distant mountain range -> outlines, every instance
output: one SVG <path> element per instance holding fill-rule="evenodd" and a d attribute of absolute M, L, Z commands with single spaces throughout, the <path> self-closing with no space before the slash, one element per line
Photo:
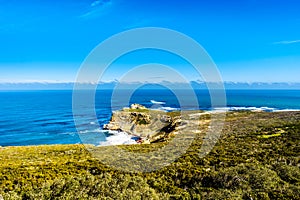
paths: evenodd
<path fill-rule="evenodd" d="M 75 82 L 59 82 L 55 83 L 51 82 L 32 82 L 24 83 L 20 82 L 16 83 L 12 83 L 6 82 L 8 83 L 0 83 L 0 90 L 72 90 Z M 144 84 L 147 84 L 147 89 L 162 89 L 161 85 L 168 86 L 172 88 L 184 89 L 188 85 L 185 83 L 161 82 L 159 83 L 142 83 L 138 82 L 126 83 L 120 83 L 117 81 L 110 82 L 102 82 L 98 84 L 92 83 L 82 83 L 78 84 L 80 89 L 93 89 L 96 85 L 98 89 L 112 89 L 119 85 L 124 89 L 129 88 L 135 88 Z M 296 90 L 300 89 L 300 83 L 296 83 L 274 82 L 273 83 L 255 82 L 250 83 L 244 82 L 224 82 L 225 89 L 296 89 Z M 197 81 L 191 81 L 189 85 L 196 89 L 207 89 L 207 85 L 205 82 Z"/>

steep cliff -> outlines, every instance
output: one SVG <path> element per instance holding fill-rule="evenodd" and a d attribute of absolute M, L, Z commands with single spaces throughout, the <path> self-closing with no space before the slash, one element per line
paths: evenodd
<path fill-rule="evenodd" d="M 184 125 L 180 117 L 180 113 L 178 112 L 167 113 L 162 111 L 156 110 L 150 110 L 143 106 L 138 104 L 132 104 L 130 108 L 125 108 L 119 111 L 115 111 L 112 116 L 110 122 L 103 127 L 104 129 L 109 130 L 114 130 L 127 132 L 129 134 L 134 135 L 140 137 L 144 141 L 154 142 L 165 139 L 169 137 L 173 134 L 176 134 L 176 132 L 180 126 Z"/>

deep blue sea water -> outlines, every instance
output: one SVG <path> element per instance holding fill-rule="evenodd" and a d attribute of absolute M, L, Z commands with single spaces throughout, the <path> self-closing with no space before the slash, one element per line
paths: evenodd
<path fill-rule="evenodd" d="M 111 107 L 112 90 L 99 90 L 96 95 L 96 103 L 95 107 L 100 128 L 98 124 L 93 121 L 91 116 L 82 116 L 83 123 L 83 129 L 78 133 L 75 127 L 72 110 L 72 91 L 4 91 L 0 92 L 0 146 L 14 146 L 52 144 L 70 144 L 81 143 L 79 135 L 89 138 L 92 144 L 98 145 L 100 142 L 111 141 L 112 137 L 108 137 L 108 133 L 101 130 L 102 126 L 110 120 L 112 110 L 117 110 L 132 103 L 138 103 L 150 108 L 156 108 L 166 110 L 179 109 L 179 104 L 177 99 L 171 91 L 167 90 L 148 90 L 138 90 L 134 93 L 129 102 L 125 103 L 119 99 L 113 99 L 113 107 Z M 246 109 L 261 109 L 266 111 L 287 110 L 300 110 L 300 90 L 226 90 L 227 100 L 227 106 L 229 110 Z M 183 109 L 199 109 L 209 110 L 211 106 L 210 97 L 208 92 L 204 90 L 195 90 L 198 98 L 199 108 L 192 104 L 186 104 Z M 189 99 L 190 97 L 180 90 L 182 98 Z M 87 129 L 84 129 L 85 124 Z M 120 135 L 119 138 L 124 136 Z"/>

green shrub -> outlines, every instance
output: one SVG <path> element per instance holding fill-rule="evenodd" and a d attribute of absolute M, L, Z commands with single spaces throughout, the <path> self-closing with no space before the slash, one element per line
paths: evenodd
<path fill-rule="evenodd" d="M 0 193 L 4 199 L 118 199 L 261 199 L 299 199 L 300 195 L 299 145 L 300 141 L 300 112 L 268 113 L 230 112 L 227 117 L 222 136 L 213 149 L 205 158 L 198 157 L 205 131 L 200 133 L 184 155 L 168 166 L 150 173 L 127 173 L 113 169 L 101 163 L 88 152 L 83 145 L 60 145 L 21 147 L 12 147 L 0 148 Z M 136 145 L 122 146 L 121 149 L 133 152 L 149 152 L 165 146 L 167 142 L 146 145 Z M 283 130 L 280 137 L 258 138 L 259 135 L 270 135 L 279 130 Z M 101 152 L 101 148 L 91 146 L 89 150 Z M 115 162 L 115 154 L 107 158 Z"/>

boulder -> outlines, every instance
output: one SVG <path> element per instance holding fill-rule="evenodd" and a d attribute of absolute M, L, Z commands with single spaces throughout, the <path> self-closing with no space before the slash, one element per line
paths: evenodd
<path fill-rule="evenodd" d="M 132 109 L 136 109 L 145 110 L 148 109 L 144 106 L 139 104 L 133 104 L 129 107 Z"/>

